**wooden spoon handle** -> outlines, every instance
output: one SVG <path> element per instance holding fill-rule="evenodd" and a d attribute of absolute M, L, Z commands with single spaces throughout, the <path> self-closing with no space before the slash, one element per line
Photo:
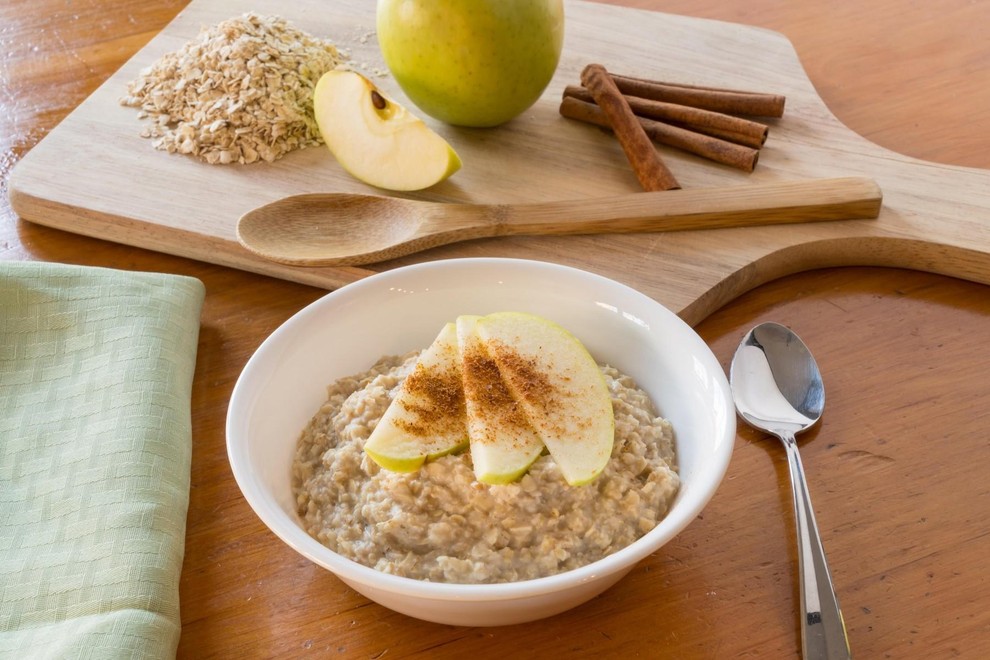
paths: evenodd
<path fill-rule="evenodd" d="M 834 220 L 877 218 L 882 202 L 882 192 L 874 180 L 862 176 L 741 185 L 721 188 L 687 189 L 644 193 L 588 200 L 519 205 L 500 215 L 497 234 L 575 234 L 689 230 Z"/>

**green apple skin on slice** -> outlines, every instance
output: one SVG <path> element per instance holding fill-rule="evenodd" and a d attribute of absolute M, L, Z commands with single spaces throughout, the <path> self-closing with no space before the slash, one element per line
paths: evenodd
<path fill-rule="evenodd" d="M 614 441 L 614 414 L 610 395 L 602 374 L 595 361 L 578 339 L 559 325 L 535 315 L 515 312 L 500 312 L 483 317 L 476 322 L 476 329 L 512 394 L 519 402 L 531 424 L 557 464 L 568 484 L 575 486 L 587 484 L 600 474 L 610 458 Z"/>
<path fill-rule="evenodd" d="M 522 409 L 505 384 L 497 365 L 488 353 L 486 346 L 475 330 L 479 317 L 464 315 L 457 318 L 456 323 L 465 397 L 469 443 L 475 477 L 481 484 L 498 485 L 513 482 L 522 476 L 543 451 L 544 444 L 528 421 Z"/>
<path fill-rule="evenodd" d="M 450 145 L 420 119 L 381 92 L 370 80 L 353 71 L 334 70 L 324 74 L 317 83 L 314 93 L 314 114 L 322 138 L 341 166 L 357 179 L 380 188 L 399 191 L 421 190 L 444 180 L 461 168 L 461 160 Z"/>
<path fill-rule="evenodd" d="M 425 462 L 462 449 L 468 445 L 466 418 L 456 327 L 455 323 L 447 323 L 431 345 L 420 354 L 412 371 L 401 384 L 395 397 L 365 443 L 364 450 L 372 460 L 385 469 L 397 472 L 414 472 Z"/>

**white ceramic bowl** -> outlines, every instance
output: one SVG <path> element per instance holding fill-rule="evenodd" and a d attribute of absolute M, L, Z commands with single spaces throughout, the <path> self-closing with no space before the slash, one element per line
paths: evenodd
<path fill-rule="evenodd" d="M 226 426 L 228 455 L 236 481 L 255 512 L 277 536 L 310 560 L 326 568 L 363 595 L 393 610 L 426 620 L 448 624 L 476 626 L 512 624 L 550 616 L 580 604 L 611 586 L 693 521 L 716 490 L 726 471 L 734 443 L 735 417 L 726 376 L 708 347 L 685 322 L 657 302 L 620 283 L 579 270 L 543 262 L 506 259 L 462 259 L 433 262 L 387 271 L 335 290 L 297 313 L 271 335 L 249 360 L 232 393 Z M 444 324 L 462 314 L 483 314 L 501 310 L 527 311 L 554 320 L 577 336 L 599 362 L 607 362 L 634 378 L 674 427 L 682 486 L 667 516 L 652 531 L 626 548 L 585 567 L 549 577 L 508 584 L 474 585 L 432 583 L 385 574 L 340 556 L 310 537 L 301 527 L 293 505 L 289 474 L 298 435 L 324 400 L 326 386 L 338 378 L 366 370 L 378 357 L 426 347 Z"/>

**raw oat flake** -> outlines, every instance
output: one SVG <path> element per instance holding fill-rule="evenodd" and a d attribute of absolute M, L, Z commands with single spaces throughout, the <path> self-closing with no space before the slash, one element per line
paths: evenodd
<path fill-rule="evenodd" d="M 312 110 L 312 95 L 317 82 L 324 72 L 340 67 L 347 58 L 329 41 L 319 39 L 292 27 L 282 18 L 248 13 L 203 30 L 196 39 L 147 68 L 128 87 L 128 95 L 120 100 L 123 105 L 140 108 L 139 118 L 152 121 L 140 134 L 151 139 L 155 148 L 171 153 L 190 154 L 212 164 L 272 162 L 294 149 L 322 144 Z"/>

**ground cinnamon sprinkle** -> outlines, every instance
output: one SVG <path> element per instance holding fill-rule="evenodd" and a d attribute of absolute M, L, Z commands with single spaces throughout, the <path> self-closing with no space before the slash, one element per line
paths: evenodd
<path fill-rule="evenodd" d="M 420 405 L 409 401 L 404 406 L 406 411 L 412 415 L 412 421 L 405 419 L 397 419 L 395 424 L 408 434 L 421 438 L 442 437 L 463 428 L 465 414 L 465 402 L 460 371 L 454 368 L 446 369 L 430 369 L 418 364 L 407 378 L 404 387 Z"/>
<path fill-rule="evenodd" d="M 502 376 L 511 383 L 523 400 L 543 413 L 537 418 L 552 419 L 552 412 L 561 394 L 553 383 L 541 369 L 534 358 L 525 358 L 510 346 L 493 340 L 490 344 L 490 349 L 502 370 Z M 545 433 L 563 434 L 563 430 L 544 429 Z"/>
<path fill-rule="evenodd" d="M 498 439 L 492 434 L 499 429 L 505 431 L 507 435 L 528 435 L 532 432 L 530 424 L 506 385 L 495 361 L 481 350 L 471 350 L 464 355 L 463 363 L 465 388 L 472 399 L 480 403 L 473 412 L 477 416 L 482 416 L 484 423 L 476 425 L 475 431 L 484 430 L 486 435 L 475 435 L 471 442 L 494 443 Z"/>

